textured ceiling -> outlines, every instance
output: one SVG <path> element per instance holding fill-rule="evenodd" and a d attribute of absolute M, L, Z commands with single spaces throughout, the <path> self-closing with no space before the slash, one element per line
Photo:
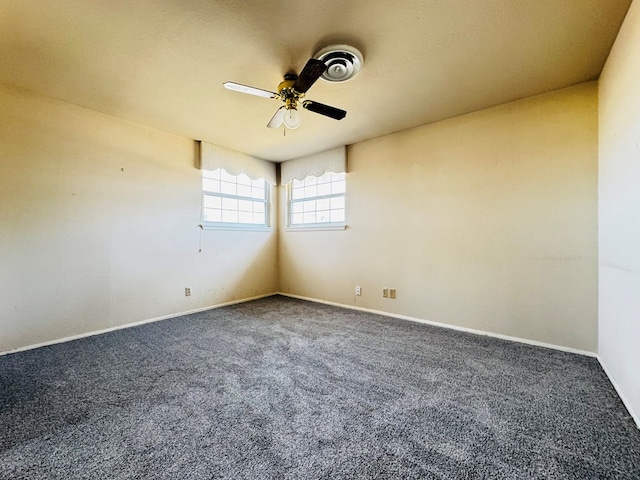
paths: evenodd
<path fill-rule="evenodd" d="M 204 140 L 270 160 L 280 161 L 337 146 L 352 143 L 597 78 L 632 0 L 327 0 L 321 1 L 211 0 L 0 0 L 0 82 L 191 138 Z M 280 105 L 279 101 L 245 95 L 223 89 L 222 82 L 229 80 L 274 91 L 287 70 L 298 71 L 321 46 L 345 42 L 362 50 L 365 64 L 357 77 L 340 85 L 318 81 L 307 94 L 307 98 L 348 110 L 347 118 L 339 122 L 302 110 L 302 127 L 292 131 L 266 129 L 266 124 Z"/>

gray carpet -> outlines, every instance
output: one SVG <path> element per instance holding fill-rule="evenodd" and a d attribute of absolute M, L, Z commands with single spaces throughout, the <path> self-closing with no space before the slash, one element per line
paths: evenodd
<path fill-rule="evenodd" d="M 595 359 L 277 296 L 20 353 L 0 357 L 0 479 L 259 479 L 412 478 L 473 479 L 477 478 L 640 479 L 640 434 Z"/>

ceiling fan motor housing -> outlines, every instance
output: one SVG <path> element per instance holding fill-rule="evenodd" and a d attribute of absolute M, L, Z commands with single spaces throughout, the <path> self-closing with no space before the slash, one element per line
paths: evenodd
<path fill-rule="evenodd" d="M 294 84 L 297 79 L 297 75 L 289 73 L 285 75 L 284 79 L 278 86 L 278 93 L 282 94 L 286 96 L 286 92 L 291 92 Z M 283 94 L 283 90 L 285 93 Z"/>
<path fill-rule="evenodd" d="M 354 47 L 346 45 L 331 45 L 322 49 L 314 55 L 314 58 L 321 60 L 328 66 L 321 78 L 326 81 L 333 82 L 344 82 L 354 77 L 359 71 L 363 63 L 363 57 L 360 51 Z"/>

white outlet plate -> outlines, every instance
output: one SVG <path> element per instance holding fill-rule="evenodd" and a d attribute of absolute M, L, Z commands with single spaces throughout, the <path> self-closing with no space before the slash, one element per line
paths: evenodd
<path fill-rule="evenodd" d="M 391 299 L 395 299 L 396 297 L 396 289 L 394 288 L 390 288 L 389 291 L 389 296 Z"/>
<path fill-rule="evenodd" d="M 185 296 L 191 296 L 191 287 L 185 287 Z"/>
<path fill-rule="evenodd" d="M 361 296 L 362 292 L 362 290 L 360 286 L 356 286 L 355 289 L 355 295 L 357 296 Z"/>
<path fill-rule="evenodd" d="M 384 298 L 388 298 L 389 295 L 388 288 L 383 288 L 382 291 L 382 297 Z"/>

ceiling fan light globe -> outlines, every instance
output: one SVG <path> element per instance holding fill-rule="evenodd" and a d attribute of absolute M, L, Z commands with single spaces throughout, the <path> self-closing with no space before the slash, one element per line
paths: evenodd
<path fill-rule="evenodd" d="M 284 125 L 289 129 L 295 129 L 299 127 L 301 123 L 299 112 L 294 108 L 290 108 L 285 111 L 283 121 Z"/>

